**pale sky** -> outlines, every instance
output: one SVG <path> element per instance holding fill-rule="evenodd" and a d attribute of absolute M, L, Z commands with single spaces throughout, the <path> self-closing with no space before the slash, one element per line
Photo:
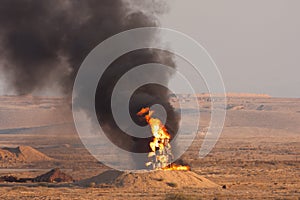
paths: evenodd
<path fill-rule="evenodd" d="M 162 27 L 171 28 L 186 34 L 193 38 L 206 48 L 217 65 L 223 77 L 227 92 L 256 93 L 265 93 L 275 97 L 296 97 L 300 98 L 300 80 L 299 76 L 300 72 L 300 0 L 226 0 L 222 1 L 218 0 L 167 0 L 170 7 L 170 11 L 161 18 L 161 23 Z M 5 79 L 0 73 L 0 94 L 4 94 L 8 92 L 3 90 Z"/>
<path fill-rule="evenodd" d="M 207 1 L 201 0 L 169 0 L 170 10 L 161 20 L 162 26 L 180 31 L 190 36 L 204 46 L 218 66 L 222 74 L 227 91 L 230 92 L 266 93 L 276 97 L 300 97 L 300 28 L 300 0 L 229 0 L 223 1 L 211 0 Z"/>

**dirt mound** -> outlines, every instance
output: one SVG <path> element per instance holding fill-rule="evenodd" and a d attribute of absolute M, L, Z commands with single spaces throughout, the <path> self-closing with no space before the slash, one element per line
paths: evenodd
<path fill-rule="evenodd" d="M 77 182 L 78 186 L 88 187 L 93 185 L 98 186 L 105 185 L 109 185 L 115 187 L 135 188 L 144 189 L 150 188 L 163 189 L 168 189 L 172 187 L 177 188 L 205 188 L 220 187 L 220 186 L 197 174 L 193 172 L 189 171 L 167 171 L 159 170 L 150 172 L 140 173 L 123 172 L 112 170 L 108 170 L 101 174 L 94 177 Z"/>
<path fill-rule="evenodd" d="M 246 108 L 242 105 L 240 105 L 228 104 L 226 108 L 228 110 L 243 110 Z"/>
<path fill-rule="evenodd" d="M 30 182 L 45 182 L 52 183 L 69 182 L 73 182 L 74 180 L 71 176 L 66 174 L 59 169 L 57 168 L 56 168 L 46 173 L 41 175 L 34 178 L 19 178 L 15 176 L 10 175 L 6 176 L 0 176 L 0 182 L 17 182 L 21 183 Z"/>
<path fill-rule="evenodd" d="M 0 182 L 17 182 L 18 180 L 18 178 L 14 176 L 8 175 L 10 176 L 1 176 L 0 178 Z"/>
<path fill-rule="evenodd" d="M 18 146 L 20 147 L 13 148 L 9 148 L 7 147 L 0 149 L 0 163 L 1 161 L 8 162 L 12 161 L 15 162 L 19 161 L 22 162 L 31 162 L 44 161 L 48 161 L 53 160 L 53 159 L 40 152 L 33 148 L 29 146 Z"/>
<path fill-rule="evenodd" d="M 257 107 L 256 110 L 259 111 L 271 111 L 272 110 L 272 106 L 261 105 Z"/>
<path fill-rule="evenodd" d="M 0 178 L 0 182 L 15 182 L 22 183 L 31 182 L 34 180 L 31 178 L 19 178 L 15 176 L 9 175 L 7 176 L 1 176 Z"/>
<path fill-rule="evenodd" d="M 52 169 L 52 170 L 33 179 L 33 182 L 51 182 L 49 183 L 58 182 L 73 182 L 73 178 L 70 176 L 61 171 L 59 170 L 61 169 L 55 168 L 57 169 Z"/>

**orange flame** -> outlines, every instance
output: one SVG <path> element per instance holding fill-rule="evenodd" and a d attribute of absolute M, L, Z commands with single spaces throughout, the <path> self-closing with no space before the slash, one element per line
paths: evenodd
<path fill-rule="evenodd" d="M 171 146 L 169 142 L 171 138 L 170 134 L 168 133 L 167 129 L 158 118 L 153 118 L 152 116 L 154 112 L 155 111 L 151 111 L 149 107 L 145 107 L 147 108 L 143 108 L 136 114 L 139 116 L 143 116 L 148 124 L 150 125 L 152 134 L 154 138 L 153 139 L 153 140 L 149 145 L 152 151 L 152 152 L 149 153 L 149 157 L 155 155 L 155 159 L 157 163 L 150 162 L 145 165 L 150 165 L 152 164 L 155 169 L 170 170 L 190 170 L 190 166 L 184 166 L 173 164 L 169 164 L 170 162 L 169 157 L 171 156 L 171 152 L 167 152 L 171 150 Z M 158 155 L 156 155 L 156 150 L 157 152 L 158 150 Z"/>
<path fill-rule="evenodd" d="M 168 166 L 162 169 L 165 170 L 170 170 L 185 171 L 190 171 L 190 169 L 191 171 L 190 166 L 186 166 L 174 164 L 172 164 Z"/>

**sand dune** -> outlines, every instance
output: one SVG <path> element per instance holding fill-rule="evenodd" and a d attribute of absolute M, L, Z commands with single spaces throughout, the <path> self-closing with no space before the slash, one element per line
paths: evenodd
<path fill-rule="evenodd" d="M 0 149 L 0 162 L 12 162 L 10 161 L 19 162 L 29 162 L 44 161 L 48 161 L 53 160 L 53 159 L 44 154 L 29 146 L 19 146 L 15 148 L 9 148 L 7 147 Z"/>

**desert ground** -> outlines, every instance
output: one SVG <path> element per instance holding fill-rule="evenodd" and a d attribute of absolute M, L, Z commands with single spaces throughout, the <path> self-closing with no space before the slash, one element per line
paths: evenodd
<path fill-rule="evenodd" d="M 192 113 L 198 112 L 190 106 L 192 101 L 199 101 L 201 116 L 199 130 L 194 142 L 181 158 L 186 163 L 191 166 L 191 171 L 185 172 L 170 172 L 162 171 L 147 173 L 134 173 L 113 171 L 99 162 L 85 149 L 78 136 L 74 127 L 69 99 L 54 97 L 15 96 L 0 96 L 0 176 L 12 176 L 20 178 L 33 178 L 56 168 L 73 177 L 74 182 L 59 183 L 33 182 L 18 183 L 5 181 L 0 181 L 0 199 L 295 199 L 300 200 L 300 99 L 274 98 L 264 95 L 228 95 L 227 115 L 225 125 L 221 135 L 214 149 L 204 158 L 199 158 L 198 153 L 210 119 L 210 99 L 205 95 L 195 98 L 185 95 L 180 96 L 179 100 L 184 107 L 184 115 L 190 118 L 190 123 L 196 123 Z M 189 124 L 184 124 L 188 129 Z"/>

